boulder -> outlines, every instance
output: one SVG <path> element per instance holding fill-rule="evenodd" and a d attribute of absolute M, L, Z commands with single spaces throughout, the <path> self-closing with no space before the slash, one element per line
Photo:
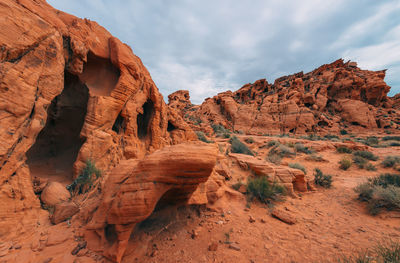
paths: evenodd
<path fill-rule="evenodd" d="M 79 209 L 78 205 L 71 201 L 69 202 L 65 202 L 59 203 L 55 205 L 53 214 L 51 215 L 50 219 L 53 224 L 58 224 L 70 218 L 74 215 L 79 212 L 80 209 Z"/>
<path fill-rule="evenodd" d="M 41 196 L 41 200 L 45 205 L 50 206 L 55 206 L 55 205 L 64 201 L 68 200 L 71 196 L 70 192 L 67 190 L 65 186 L 60 183 L 56 182 L 50 182 L 44 189 L 42 192 Z"/>

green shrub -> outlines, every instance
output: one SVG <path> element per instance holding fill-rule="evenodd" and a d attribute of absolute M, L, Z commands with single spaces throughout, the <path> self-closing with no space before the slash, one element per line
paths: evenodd
<path fill-rule="evenodd" d="M 381 140 L 386 141 L 392 140 L 396 141 L 400 141 L 400 136 L 386 136 L 381 138 L 383 139 Z"/>
<path fill-rule="evenodd" d="M 278 165 L 281 163 L 282 157 L 277 153 L 272 152 L 270 151 L 267 156 L 267 160 L 270 162 L 275 164 Z"/>
<path fill-rule="evenodd" d="M 382 162 L 382 165 L 385 167 L 392 167 L 400 163 L 400 156 L 386 156 Z"/>
<path fill-rule="evenodd" d="M 351 167 L 352 163 L 351 160 L 347 159 L 348 158 L 344 158 L 340 160 L 339 164 L 340 164 L 339 168 L 343 170 L 347 170 Z"/>
<path fill-rule="evenodd" d="M 211 126 L 213 130 L 217 137 L 226 138 L 230 138 L 230 134 L 233 133 L 228 129 L 227 129 L 223 126 L 219 124 L 211 124 Z"/>
<path fill-rule="evenodd" d="M 375 155 L 371 152 L 367 151 L 357 151 L 352 154 L 355 156 L 360 156 L 366 159 L 370 160 L 375 161 L 379 159 L 379 157 Z"/>
<path fill-rule="evenodd" d="M 323 157 L 322 155 L 318 155 L 314 153 L 312 153 L 312 154 L 306 157 L 305 159 L 309 161 L 322 162 L 326 161 Z"/>
<path fill-rule="evenodd" d="M 357 168 L 364 169 L 368 162 L 368 160 L 360 156 L 353 155 L 353 158 L 352 156 L 353 162 L 359 167 Z"/>
<path fill-rule="evenodd" d="M 351 153 L 353 152 L 352 149 L 349 148 L 344 146 L 341 146 L 339 147 L 335 150 L 339 153 Z"/>
<path fill-rule="evenodd" d="M 268 203 L 271 200 L 277 200 L 278 197 L 286 194 L 286 189 L 282 186 L 276 183 L 277 182 L 271 183 L 269 182 L 265 176 L 260 176 L 262 177 L 250 178 L 248 179 L 247 186 L 246 188 L 249 199 L 252 200 L 255 198 L 264 203 Z"/>
<path fill-rule="evenodd" d="M 335 139 L 339 139 L 339 136 L 330 134 L 328 134 L 323 137 L 329 140 Z"/>
<path fill-rule="evenodd" d="M 383 207 L 389 210 L 396 209 L 400 209 L 400 175 L 394 174 L 382 174 L 379 176 L 374 178 L 370 178 L 368 182 L 358 185 L 354 190 L 359 196 L 358 198 L 359 200 L 368 202 L 367 208 L 370 213 L 374 215 L 378 214 Z"/>
<path fill-rule="evenodd" d="M 88 192 L 92 187 L 95 180 L 99 178 L 101 175 L 101 171 L 97 168 L 96 167 L 94 162 L 90 160 L 86 160 L 85 166 L 82 170 L 80 174 L 71 184 L 66 187 L 72 194 L 80 194 Z"/>
<path fill-rule="evenodd" d="M 340 262 L 347 263 L 400 263 L 400 243 L 396 242 L 390 240 L 388 241 L 384 241 L 384 243 L 378 244 L 372 248 L 366 251 L 360 252 L 353 256 L 340 258 L 337 262 L 342 263 Z"/>
<path fill-rule="evenodd" d="M 232 136 L 230 140 L 231 146 L 231 152 L 234 153 L 238 153 L 245 154 L 249 155 L 254 156 L 254 153 L 243 143 L 235 136 Z"/>
<path fill-rule="evenodd" d="M 296 151 L 297 152 L 301 152 L 307 154 L 312 154 L 313 152 L 314 151 L 305 146 L 301 143 L 296 143 L 294 146 L 294 147 Z"/>
<path fill-rule="evenodd" d="M 367 145 L 371 146 L 375 146 L 379 144 L 379 139 L 375 136 L 371 136 L 366 138 L 364 143 Z"/>
<path fill-rule="evenodd" d="M 291 168 L 297 169 L 303 171 L 304 174 L 307 174 L 306 168 L 302 165 L 299 163 L 289 163 L 288 167 L 289 166 Z"/>
<path fill-rule="evenodd" d="M 369 163 L 367 163 L 364 168 L 368 171 L 376 171 L 377 169 L 373 164 Z"/>
<path fill-rule="evenodd" d="M 278 149 L 279 154 L 283 157 L 291 157 L 295 155 L 295 154 L 292 149 L 291 150 L 288 146 L 281 144 L 277 147 Z"/>
<path fill-rule="evenodd" d="M 247 138 L 246 137 L 245 142 L 250 144 L 254 143 L 254 139 L 252 138 Z"/>
<path fill-rule="evenodd" d="M 207 143 L 213 143 L 213 141 L 208 140 L 204 133 L 201 131 L 197 131 L 195 132 L 199 140 L 204 142 Z"/>
<path fill-rule="evenodd" d="M 341 129 L 340 132 L 341 135 L 345 135 L 349 133 L 344 129 Z"/>
<path fill-rule="evenodd" d="M 400 142 L 394 141 L 392 142 L 391 143 L 390 141 L 389 146 L 395 146 L 393 147 L 397 146 L 400 146 Z"/>
<path fill-rule="evenodd" d="M 279 141 L 273 140 L 271 142 L 270 140 L 267 144 L 267 146 L 268 148 L 279 145 L 280 144 Z"/>
<path fill-rule="evenodd" d="M 400 176 L 399 174 L 395 174 L 385 173 L 386 174 L 381 174 L 380 176 L 373 178 L 369 180 L 373 185 L 378 186 L 386 187 L 390 185 L 397 186 L 395 187 L 400 187 Z"/>
<path fill-rule="evenodd" d="M 331 175 L 327 175 L 323 174 L 323 173 L 319 168 L 315 168 L 314 173 L 314 183 L 317 185 L 319 185 L 326 188 L 330 188 L 332 183 L 332 177 Z"/>

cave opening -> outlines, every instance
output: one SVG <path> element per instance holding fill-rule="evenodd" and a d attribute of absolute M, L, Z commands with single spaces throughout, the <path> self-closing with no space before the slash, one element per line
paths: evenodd
<path fill-rule="evenodd" d="M 147 100 L 143 105 L 143 113 L 139 113 L 137 117 L 137 132 L 139 139 L 143 139 L 147 137 L 150 133 L 149 128 L 150 122 L 153 116 L 154 112 L 154 104 L 151 100 Z"/>
<path fill-rule="evenodd" d="M 119 134 L 122 132 L 125 132 L 126 128 L 126 122 L 124 117 L 123 117 L 120 112 L 119 114 L 113 125 L 112 130 Z"/>
<path fill-rule="evenodd" d="M 49 179 L 51 181 L 57 181 L 61 183 L 68 184 L 72 181 L 73 175 L 73 165 L 77 157 L 79 151 L 85 140 L 79 136 L 86 116 L 89 93 L 87 86 L 76 76 L 65 71 L 64 76 L 64 88 L 61 94 L 54 98 L 47 110 L 47 118 L 45 126 L 38 135 L 35 142 L 26 154 L 29 167 L 32 176 Z"/>
<path fill-rule="evenodd" d="M 171 131 L 176 130 L 176 128 L 169 120 L 168 122 L 167 131 L 169 132 L 173 132 Z"/>

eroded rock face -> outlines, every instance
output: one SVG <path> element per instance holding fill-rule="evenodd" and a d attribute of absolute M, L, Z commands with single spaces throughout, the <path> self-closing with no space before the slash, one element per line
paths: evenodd
<path fill-rule="evenodd" d="M 259 80 L 252 84 L 247 84 L 235 92 L 227 91 L 205 100 L 199 108 L 190 108 L 182 113 L 186 120 L 200 119 L 192 127 L 206 131 L 206 124 L 213 123 L 222 125 L 229 129 L 249 134 L 310 133 L 338 133 L 340 129 L 359 130 L 368 130 L 377 128 L 394 129 L 398 127 L 397 121 L 398 117 L 391 107 L 394 101 L 386 96 L 390 88 L 384 81 L 385 71 L 369 71 L 358 68 L 355 62 L 344 63 L 342 58 L 330 64 L 324 65 L 306 74 L 302 72 L 276 79 L 272 85 L 264 79 Z"/>
<path fill-rule="evenodd" d="M 99 169 L 106 173 L 122 160 L 133 158 L 142 158 L 147 154 L 168 145 L 196 139 L 195 134 L 177 113 L 166 105 L 158 90 L 140 59 L 132 53 L 131 48 L 114 37 L 96 22 L 80 19 L 54 9 L 43 0 L 30 1 L 26 0 L 3 0 L 0 5 L 0 77 L 0 202 L 9 205 L 0 207 L 0 239 L 17 235 L 23 229 L 33 229 L 40 206 L 39 200 L 34 194 L 31 176 L 48 177 L 57 176 L 57 181 L 67 184 L 80 173 L 86 160 L 90 159 L 94 161 Z M 13 232 L 8 231 L 10 223 L 14 228 Z"/>
<path fill-rule="evenodd" d="M 103 193 L 101 201 L 87 228 L 98 234 L 90 237 L 99 237 L 100 242 L 89 242 L 93 249 L 102 250 L 104 255 L 113 260 L 119 262 L 123 256 L 128 240 L 135 225 L 150 216 L 156 205 L 171 204 L 188 201 L 199 184 L 206 182 L 214 167 L 217 159 L 217 147 L 201 143 L 196 144 L 187 143 L 164 148 L 151 154 L 140 160 L 132 160 L 123 161 L 111 171 L 104 184 Z M 101 243 L 99 247 L 94 246 Z"/>

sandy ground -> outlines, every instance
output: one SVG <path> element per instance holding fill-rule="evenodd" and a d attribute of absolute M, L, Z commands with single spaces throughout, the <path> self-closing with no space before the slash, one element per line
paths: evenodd
<path fill-rule="evenodd" d="M 245 197 L 233 199 L 225 196 L 212 207 L 167 207 L 154 213 L 151 217 L 138 226 L 131 238 L 123 262 L 335 262 L 338 258 L 355 254 L 363 250 L 376 246 L 379 242 L 391 240 L 400 241 L 400 213 L 395 211 L 381 213 L 377 216 L 368 215 L 365 204 L 356 200 L 357 195 L 352 189 L 369 177 L 385 172 L 396 172 L 392 169 L 385 169 L 379 164 L 385 155 L 400 155 L 400 147 L 371 149 L 381 158 L 376 163 L 378 171 L 368 171 L 359 169 L 354 165 L 347 171 L 340 170 L 338 162 L 345 155 L 337 153 L 331 149 L 319 152 L 327 162 L 315 162 L 305 160 L 306 154 L 299 154 L 293 159 L 285 158 L 282 163 L 299 162 L 305 166 L 309 174 L 318 166 L 324 173 L 333 174 L 333 184 L 331 189 L 318 188 L 315 192 L 300 193 L 298 198 L 287 197 L 285 201 L 276 203 L 275 206 L 285 210 L 297 219 L 297 224 L 290 225 L 270 216 L 271 207 L 254 201 L 248 209 Z M 77 256 L 72 256 L 71 252 L 80 240 L 78 222 L 66 222 L 53 226 L 49 223 L 47 211 L 43 211 L 36 230 L 36 235 L 26 236 L 17 241 L 21 248 L 12 250 L 6 257 L 0 258 L 0 262 L 109 262 L 94 252 L 85 250 Z M 229 185 L 247 177 L 250 173 L 242 170 L 237 166 L 231 166 L 232 180 L 227 182 Z M 254 137 L 255 143 L 250 146 L 263 158 L 269 149 L 258 149 L 264 142 L 275 138 Z M 41 246 L 41 240 L 45 240 L 46 246 Z M 256 222 L 250 222 L 252 217 Z M 219 143 L 226 143 L 223 139 Z"/>

